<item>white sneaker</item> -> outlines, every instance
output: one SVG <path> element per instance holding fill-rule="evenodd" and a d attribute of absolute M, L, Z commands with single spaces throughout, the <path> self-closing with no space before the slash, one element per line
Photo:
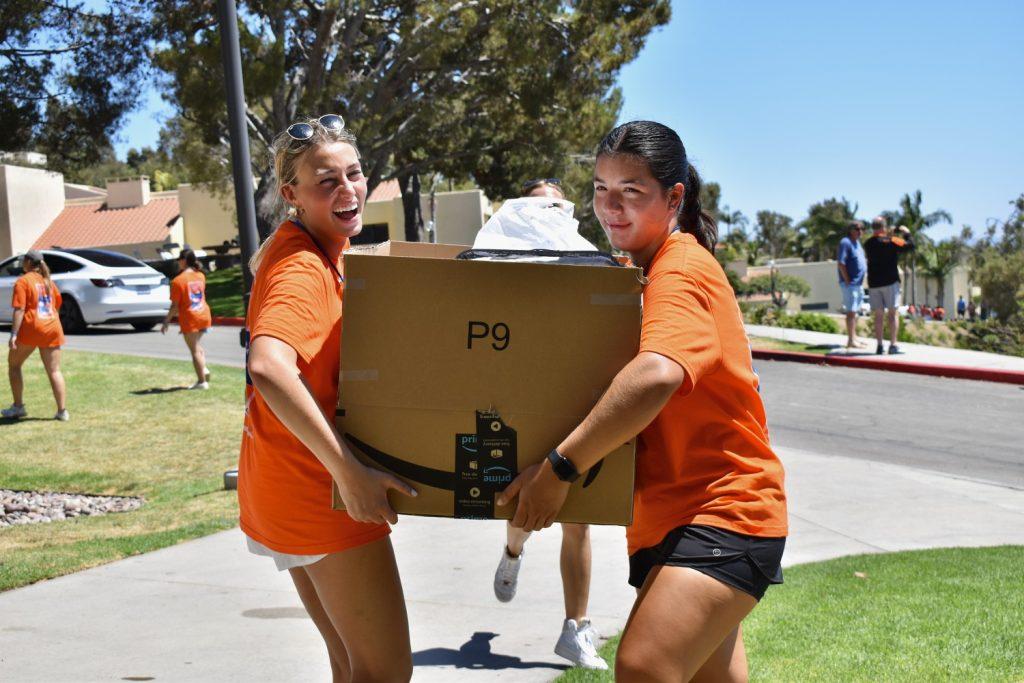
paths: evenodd
<path fill-rule="evenodd" d="M 67 409 L 61 409 L 55 414 L 54 419 L 58 421 L 69 421 L 70 417 Z"/>
<path fill-rule="evenodd" d="M 22 418 L 27 416 L 27 411 L 24 405 L 12 404 L 9 408 L 3 409 L 0 413 L 3 418 L 14 419 Z"/>
<path fill-rule="evenodd" d="M 597 635 L 591 623 L 587 618 L 578 623 L 571 619 L 565 619 L 561 635 L 554 649 L 554 653 L 582 668 L 597 670 L 608 670 L 608 663 L 598 655 L 594 642 Z"/>
<path fill-rule="evenodd" d="M 502 557 L 496 570 L 493 585 L 496 598 L 501 602 L 510 602 L 515 596 L 517 588 L 518 576 L 525 554 L 525 549 L 517 558 L 509 555 L 507 547 L 502 550 Z"/>
<path fill-rule="evenodd" d="M 209 390 L 209 384 L 206 380 L 201 382 L 197 382 L 189 387 L 189 390 Z"/>

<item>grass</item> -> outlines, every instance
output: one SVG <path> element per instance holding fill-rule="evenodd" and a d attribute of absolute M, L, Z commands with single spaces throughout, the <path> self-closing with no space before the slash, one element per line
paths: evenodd
<path fill-rule="evenodd" d="M 754 349 L 774 350 L 787 351 L 825 355 L 833 348 L 827 345 L 816 345 L 771 338 L 751 336 L 749 339 L 751 344 Z"/>
<path fill-rule="evenodd" d="M 234 266 L 229 268 L 220 269 L 207 274 L 206 294 L 213 316 L 238 317 L 244 316 L 243 295 L 243 279 L 241 266 Z"/>
<path fill-rule="evenodd" d="M 49 421 L 55 411 L 52 395 L 37 354 L 23 368 L 26 385 L 25 401 L 30 417 L 19 421 L 0 420 L 0 487 L 19 490 L 47 490 L 95 494 L 143 496 L 146 502 L 139 511 L 0 529 L 0 591 L 6 590 L 170 545 L 234 526 L 237 521 L 236 493 L 223 490 L 222 472 L 237 465 L 242 417 L 244 376 L 242 369 L 214 367 L 210 391 L 177 391 L 195 381 L 190 362 L 64 351 L 63 369 L 68 387 L 70 422 Z"/>
<path fill-rule="evenodd" d="M 955 548 L 848 557 L 786 569 L 786 584 L 772 588 L 743 624 L 752 681 L 933 681 L 937 680 L 1024 681 L 1024 639 L 1021 635 L 1021 616 L 1024 612 L 1024 545 L 979 549 Z M 557 680 L 563 682 L 612 681 L 611 674 L 571 670 Z M 603 645 L 600 654 L 613 663 L 618 637 Z"/>

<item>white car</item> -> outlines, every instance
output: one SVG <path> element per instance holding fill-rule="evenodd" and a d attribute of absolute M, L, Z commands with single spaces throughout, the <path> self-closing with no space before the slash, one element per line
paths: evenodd
<path fill-rule="evenodd" d="M 157 270 L 134 258 L 115 252 L 98 249 L 81 248 L 62 250 L 41 250 L 52 277 L 63 298 L 60 317 L 65 332 L 83 332 L 88 325 L 107 323 L 129 323 L 138 330 L 150 330 L 165 317 L 170 307 L 168 279 Z M 0 323 L 10 323 L 13 317 L 12 298 L 14 283 L 23 274 L 20 254 L 0 262 Z"/>

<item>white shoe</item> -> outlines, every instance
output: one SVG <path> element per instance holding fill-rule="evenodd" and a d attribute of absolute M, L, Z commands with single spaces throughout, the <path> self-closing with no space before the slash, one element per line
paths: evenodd
<path fill-rule="evenodd" d="M 510 556 L 507 547 L 502 550 L 502 557 L 496 570 L 493 585 L 496 598 L 501 602 L 510 602 L 515 596 L 517 588 L 518 576 L 525 554 L 525 550 L 517 557 Z"/>
<path fill-rule="evenodd" d="M 70 417 L 67 409 L 61 409 L 55 414 L 54 419 L 58 421 L 69 421 Z"/>
<path fill-rule="evenodd" d="M 561 635 L 554 649 L 554 653 L 582 668 L 597 670 L 608 670 L 608 663 L 598 655 L 594 642 L 597 635 L 589 619 L 584 619 L 578 624 L 572 619 L 565 619 Z"/>
<path fill-rule="evenodd" d="M 12 419 L 27 417 L 27 411 L 24 405 L 12 404 L 9 408 L 3 409 L 0 414 L 3 418 Z"/>
<path fill-rule="evenodd" d="M 206 380 L 201 382 L 197 382 L 189 387 L 189 390 L 209 390 L 209 384 Z"/>

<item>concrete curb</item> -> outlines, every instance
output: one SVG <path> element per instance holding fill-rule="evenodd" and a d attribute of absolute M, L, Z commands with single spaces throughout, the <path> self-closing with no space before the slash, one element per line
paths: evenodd
<path fill-rule="evenodd" d="M 895 361 L 886 359 L 871 360 L 838 356 L 763 349 L 752 349 L 753 357 L 757 359 L 783 361 L 870 369 L 913 374 L 1024 385 L 1024 372 L 1008 370 Z"/>
<path fill-rule="evenodd" d="M 216 316 L 212 316 L 212 325 L 229 326 L 233 326 L 240 327 L 245 325 L 245 317 Z"/>

